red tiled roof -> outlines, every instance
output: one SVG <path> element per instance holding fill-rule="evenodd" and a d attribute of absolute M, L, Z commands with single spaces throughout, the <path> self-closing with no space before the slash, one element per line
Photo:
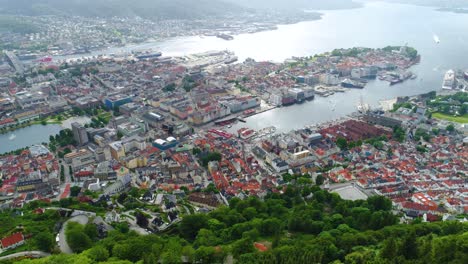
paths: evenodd
<path fill-rule="evenodd" d="M 260 243 L 256 243 L 258 242 L 254 243 L 255 249 L 256 247 L 259 251 L 264 252 L 268 250 L 268 248 L 264 245 Z"/>
<path fill-rule="evenodd" d="M 5 118 L 7 119 L 0 120 L 0 125 L 9 124 L 7 123 L 12 123 L 16 122 L 14 120 L 10 118 Z"/>
<path fill-rule="evenodd" d="M 24 240 L 23 234 L 19 232 L 17 233 L 15 233 L 10 236 L 6 237 L 1 240 L 1 243 L 3 248 L 7 248 L 14 245 L 19 243 Z"/>

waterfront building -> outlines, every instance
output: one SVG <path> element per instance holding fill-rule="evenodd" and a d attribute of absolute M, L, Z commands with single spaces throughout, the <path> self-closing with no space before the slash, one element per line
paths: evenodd
<path fill-rule="evenodd" d="M 252 108 L 260 106 L 260 99 L 256 97 L 252 97 L 248 96 L 250 97 L 245 97 L 229 99 L 221 102 L 221 104 L 225 105 L 227 107 L 231 110 L 231 113 L 235 113 L 246 110 Z"/>

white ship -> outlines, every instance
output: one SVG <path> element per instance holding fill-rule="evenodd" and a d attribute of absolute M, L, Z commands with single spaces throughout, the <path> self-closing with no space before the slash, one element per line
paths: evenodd
<path fill-rule="evenodd" d="M 451 69 L 447 71 L 444 77 L 443 83 L 442 85 L 442 89 L 448 89 L 450 90 L 454 88 L 456 83 L 455 77 L 455 73 L 453 69 L 452 71 Z"/>
<path fill-rule="evenodd" d="M 361 95 L 360 100 L 360 101 L 358 105 L 357 106 L 357 110 L 361 113 L 366 113 L 370 111 L 370 105 L 366 103 L 365 104 Z"/>
<path fill-rule="evenodd" d="M 434 34 L 433 37 L 434 41 L 438 44 L 440 43 L 440 40 L 438 36 Z"/>
<path fill-rule="evenodd" d="M 17 137 L 16 136 L 15 134 L 11 134 L 9 138 L 9 140 L 13 140 Z"/>

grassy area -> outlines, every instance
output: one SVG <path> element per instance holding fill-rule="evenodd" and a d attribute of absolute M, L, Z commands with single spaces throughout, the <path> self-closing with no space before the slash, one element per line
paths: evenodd
<path fill-rule="evenodd" d="M 438 112 L 434 113 L 433 112 L 432 117 L 435 118 L 440 119 L 463 124 L 468 123 L 468 114 L 466 114 L 462 116 L 454 116 L 445 114 Z"/>
<path fill-rule="evenodd" d="M 35 246 L 31 245 L 33 243 L 29 240 L 26 240 L 26 243 L 13 249 L 11 249 L 4 251 L 0 254 L 0 258 L 1 257 L 17 253 L 19 252 L 28 251 L 35 248 L 33 247 Z"/>
<path fill-rule="evenodd" d="M 58 125 L 62 124 L 62 121 L 59 121 L 51 119 L 47 119 L 46 122 L 46 124 L 60 124 Z M 42 121 L 43 120 L 36 120 L 38 121 L 34 121 L 29 124 L 31 125 L 44 125 Z"/>
<path fill-rule="evenodd" d="M 98 117 L 102 118 L 108 123 L 112 117 L 112 113 L 101 110 L 100 111 L 98 115 Z"/>

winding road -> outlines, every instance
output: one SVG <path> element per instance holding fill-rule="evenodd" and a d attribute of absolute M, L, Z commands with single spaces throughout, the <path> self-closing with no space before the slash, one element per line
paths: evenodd
<path fill-rule="evenodd" d="M 59 233 L 59 240 L 58 244 L 61 251 L 62 252 L 68 254 L 72 254 L 73 252 L 69 246 L 66 240 L 65 232 L 67 224 L 70 222 L 77 222 L 83 225 L 87 224 L 88 220 L 88 216 L 84 215 L 80 215 L 73 217 L 68 220 L 63 224 L 61 229 Z"/>
<path fill-rule="evenodd" d="M 8 255 L 1 257 L 0 256 L 0 261 L 4 260 L 13 259 L 20 257 L 29 256 L 35 258 L 46 257 L 50 255 L 50 253 L 48 253 L 40 251 L 23 251 L 25 252 L 20 252 L 9 255 Z"/>

